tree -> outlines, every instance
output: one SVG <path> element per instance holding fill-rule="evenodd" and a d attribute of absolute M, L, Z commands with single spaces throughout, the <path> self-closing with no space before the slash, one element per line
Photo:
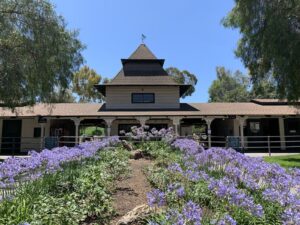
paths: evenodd
<path fill-rule="evenodd" d="M 197 77 L 193 74 L 186 70 L 181 71 L 177 68 L 173 67 L 170 67 L 166 69 L 167 73 L 178 83 L 181 84 L 185 84 L 192 85 L 182 97 L 183 98 L 187 97 L 185 96 L 190 96 L 194 93 L 195 89 L 195 85 L 197 84 Z"/>
<path fill-rule="evenodd" d="M 67 30 L 66 25 L 63 18 L 55 13 L 53 5 L 47 0 L 1 0 L 0 7 L 0 100 L 4 106 L 13 108 L 17 106 L 31 104 L 38 102 L 52 102 L 56 89 L 63 90 L 68 88 L 72 80 L 74 71 L 78 70 L 83 61 L 81 53 L 84 47 L 77 37 L 79 32 Z"/>
<path fill-rule="evenodd" d="M 74 98 L 72 91 L 70 90 L 72 89 L 66 89 L 62 90 L 56 90 L 55 93 L 54 91 L 50 100 L 50 103 L 72 103 L 76 102 L 75 96 Z"/>
<path fill-rule="evenodd" d="M 263 99 L 264 98 L 274 99 L 279 98 L 279 96 L 276 89 L 276 82 L 273 77 L 269 75 L 269 76 L 264 77 L 264 78 L 259 80 L 259 82 L 255 82 L 252 86 L 249 94 L 252 99 L 257 98 Z"/>
<path fill-rule="evenodd" d="M 236 55 L 241 58 L 245 66 L 249 68 L 250 74 L 254 84 L 257 84 L 261 79 L 270 74 L 275 79 L 276 89 L 280 97 L 290 100 L 298 100 L 300 96 L 300 0 L 245 0 L 235 0 L 236 4 L 230 13 L 226 17 L 223 22 L 226 27 L 237 28 L 241 31 L 242 37 L 239 43 L 236 51 Z"/>
<path fill-rule="evenodd" d="M 83 66 L 79 71 L 74 74 L 73 85 L 73 92 L 77 94 L 79 97 L 79 102 L 101 102 L 101 101 L 103 97 L 100 92 L 97 91 L 94 87 L 94 85 L 99 84 L 101 80 L 101 76 L 97 74 L 95 70 L 91 69 L 87 66 Z M 105 81 L 107 80 L 106 78 Z"/>
<path fill-rule="evenodd" d="M 104 78 L 102 83 L 105 84 L 112 82 L 110 81 L 112 80 L 108 78 Z"/>
<path fill-rule="evenodd" d="M 236 71 L 233 75 L 231 71 L 227 70 L 223 67 L 217 67 L 216 69 L 217 75 L 217 79 L 213 81 L 213 82 L 209 89 L 209 101 L 212 102 L 245 102 L 249 101 L 249 94 L 248 90 L 249 86 L 249 81 L 248 77 L 244 76 L 240 71 Z"/>

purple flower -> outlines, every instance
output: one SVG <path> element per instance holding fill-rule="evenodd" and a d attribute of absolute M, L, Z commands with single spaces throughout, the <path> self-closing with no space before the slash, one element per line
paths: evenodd
<path fill-rule="evenodd" d="M 197 225 L 201 225 L 202 215 L 202 211 L 200 207 L 198 205 L 191 201 L 188 201 L 184 206 L 181 213 L 180 211 L 172 209 L 170 210 L 169 210 L 166 216 L 166 220 L 172 224 L 181 225 L 190 224 Z"/>
<path fill-rule="evenodd" d="M 3 188 L 13 186 L 16 182 L 31 181 L 37 179 L 47 173 L 52 173 L 61 170 L 61 165 L 68 162 L 74 161 L 78 161 L 82 159 L 94 157 L 99 150 L 109 146 L 116 145 L 119 141 L 119 137 L 111 137 L 105 138 L 100 141 L 86 142 L 82 143 L 79 145 L 71 148 L 65 147 L 58 147 L 51 150 L 45 149 L 39 153 L 33 151 L 29 152 L 29 157 L 25 158 L 11 157 L 0 163 L 0 187 Z"/>
<path fill-rule="evenodd" d="M 148 193 L 147 194 L 148 203 L 150 207 L 152 207 L 156 205 L 159 207 L 164 206 L 166 202 L 166 197 L 164 192 L 158 189 L 154 189 Z"/>
<path fill-rule="evenodd" d="M 185 195 L 185 190 L 183 186 L 177 183 L 175 184 L 169 184 L 168 187 L 168 192 L 175 192 L 177 196 L 181 198 L 182 197 Z"/>
<path fill-rule="evenodd" d="M 238 223 L 229 215 L 225 215 L 224 218 L 218 221 L 217 225 L 235 225 Z"/>
<path fill-rule="evenodd" d="M 182 173 L 183 171 L 181 167 L 178 163 L 175 163 L 171 164 L 168 168 L 168 170 L 174 173 L 179 172 L 177 173 Z"/>
<path fill-rule="evenodd" d="M 188 221 L 191 221 L 195 223 L 193 224 L 200 224 L 201 221 L 202 211 L 200 207 L 198 205 L 191 201 L 187 202 L 183 209 L 183 214 Z"/>

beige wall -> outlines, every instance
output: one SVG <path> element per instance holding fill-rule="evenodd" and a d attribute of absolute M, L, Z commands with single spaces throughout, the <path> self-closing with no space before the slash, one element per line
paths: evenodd
<path fill-rule="evenodd" d="M 1 147 L 2 135 L 2 131 L 3 123 L 3 119 L 0 119 L 0 145 Z"/>
<path fill-rule="evenodd" d="M 40 147 L 41 138 L 34 138 L 34 128 L 36 127 L 40 127 L 40 124 L 38 124 L 38 119 L 36 118 L 25 118 L 27 119 L 22 119 L 22 130 L 21 137 L 22 135 L 21 151 L 25 151 L 35 149 L 39 149 Z"/>
<path fill-rule="evenodd" d="M 126 86 L 122 87 L 118 86 L 119 87 L 108 86 L 106 89 L 106 107 L 109 109 L 168 109 L 174 109 L 179 108 L 180 104 L 179 103 L 179 87 L 171 86 L 170 87 L 166 86 Z M 131 104 L 131 93 L 155 93 L 155 103 L 143 104 Z"/>

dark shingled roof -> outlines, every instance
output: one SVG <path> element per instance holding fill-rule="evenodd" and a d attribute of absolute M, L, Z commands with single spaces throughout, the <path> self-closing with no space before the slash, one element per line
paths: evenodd
<path fill-rule="evenodd" d="M 164 60 L 155 58 L 156 57 L 145 44 L 141 44 L 131 55 L 128 59 L 122 59 L 123 67 L 118 74 L 114 77 L 110 83 L 99 85 L 95 85 L 95 87 L 99 91 L 105 96 L 106 94 L 106 87 L 109 86 L 179 86 L 180 90 L 180 97 L 189 89 L 190 85 L 181 85 L 174 81 L 171 76 L 168 75 L 166 71 L 162 68 Z M 124 72 L 126 63 L 131 63 L 131 70 L 133 65 L 133 68 L 137 70 L 134 71 L 135 75 L 127 75 L 127 72 Z M 161 68 L 160 70 L 157 70 L 157 64 L 159 64 Z M 142 70 L 140 64 L 144 65 Z M 129 72 L 133 73 L 132 71 Z"/>
<path fill-rule="evenodd" d="M 68 103 L 44 104 L 38 104 L 31 107 L 28 106 L 24 107 L 17 107 L 13 113 L 12 110 L 6 108 L 0 107 L 0 117 L 23 117 L 46 116 L 57 117 L 55 116 L 70 117 L 80 116 L 87 117 L 109 117 L 116 116 L 121 117 L 144 116 L 197 116 L 201 117 L 208 116 L 229 116 L 233 115 L 250 116 L 299 116 L 300 112 L 299 107 L 287 105 L 261 105 L 251 102 L 245 103 L 181 103 L 179 109 L 162 109 L 152 110 L 148 109 L 140 110 L 107 110 L 104 104 L 82 103 Z"/>
<path fill-rule="evenodd" d="M 300 103 L 299 99 L 298 101 L 290 102 L 286 99 L 252 99 L 251 102 L 262 105 L 299 105 Z"/>
<path fill-rule="evenodd" d="M 156 57 L 151 51 L 145 44 L 141 44 L 131 55 L 129 58 L 130 59 L 157 59 Z"/>
<path fill-rule="evenodd" d="M 111 83 L 106 84 L 107 86 L 112 85 L 175 85 L 177 86 L 178 85 L 170 76 L 166 75 L 159 76 L 155 75 L 151 76 L 152 75 L 142 76 L 125 76 L 123 68 L 117 75 L 111 82 Z"/>

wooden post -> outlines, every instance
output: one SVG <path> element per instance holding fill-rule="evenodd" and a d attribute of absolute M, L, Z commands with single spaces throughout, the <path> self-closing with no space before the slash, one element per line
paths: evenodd
<path fill-rule="evenodd" d="M 280 138 L 280 142 L 281 150 L 286 150 L 286 144 L 285 135 L 284 122 L 284 118 L 281 117 L 277 120 L 279 120 L 279 128 Z"/>
<path fill-rule="evenodd" d="M 45 131 L 45 127 L 44 123 L 42 123 L 40 124 L 41 132 L 41 138 L 40 149 L 42 150 L 44 147 L 44 138 L 45 134 L 44 129 Z"/>
<path fill-rule="evenodd" d="M 271 156 L 271 152 L 270 141 L 270 136 L 268 136 L 267 139 L 268 146 L 268 150 L 269 156 Z"/>
<path fill-rule="evenodd" d="M 75 127 L 75 144 L 76 146 L 79 142 L 79 127 L 81 120 L 80 118 L 76 118 L 72 119 L 74 123 Z"/>
<path fill-rule="evenodd" d="M 204 120 L 206 121 L 207 127 L 208 141 L 208 148 L 211 148 L 211 124 L 214 119 L 215 118 L 205 118 Z"/>
<path fill-rule="evenodd" d="M 112 122 L 116 119 L 114 118 L 104 118 L 103 120 L 105 121 L 106 125 L 106 134 L 107 136 L 111 136 L 111 130 Z"/>
<path fill-rule="evenodd" d="M 180 132 L 180 124 L 181 118 L 179 117 L 173 117 L 172 119 L 174 127 L 175 134 L 176 136 L 180 136 L 181 135 Z"/>

